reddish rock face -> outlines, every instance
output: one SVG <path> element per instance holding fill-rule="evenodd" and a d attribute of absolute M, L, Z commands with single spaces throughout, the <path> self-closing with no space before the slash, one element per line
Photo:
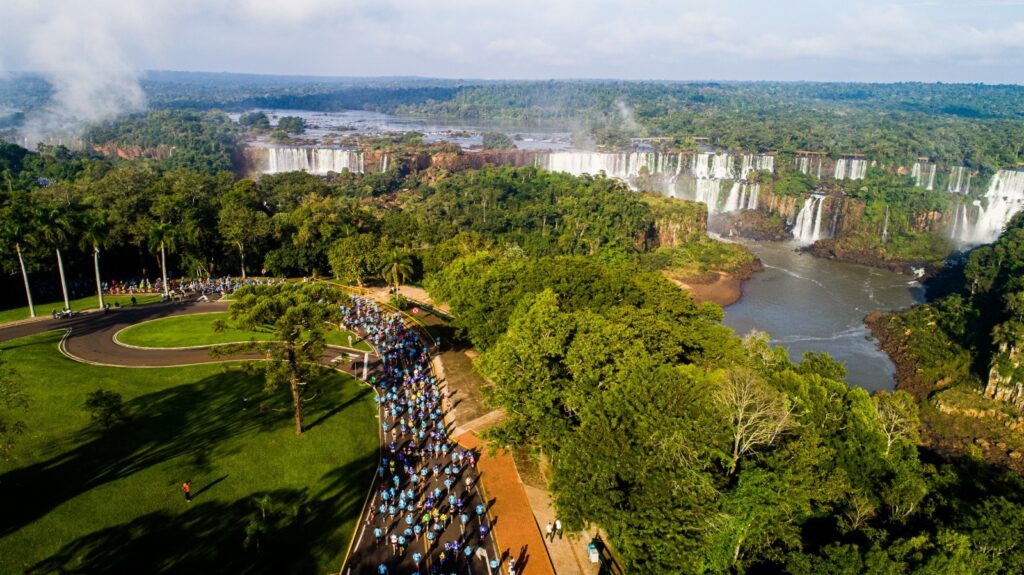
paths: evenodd
<path fill-rule="evenodd" d="M 123 159 L 137 159 L 141 158 L 162 159 L 169 157 L 174 152 L 174 147 L 162 145 L 155 148 L 145 148 L 133 146 L 125 147 L 119 147 L 113 144 L 106 144 L 102 145 L 92 145 L 91 151 L 110 157 L 115 157 Z"/>

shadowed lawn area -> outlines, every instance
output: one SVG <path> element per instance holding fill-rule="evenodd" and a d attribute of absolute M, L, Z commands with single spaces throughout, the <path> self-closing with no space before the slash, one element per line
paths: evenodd
<path fill-rule="evenodd" d="M 195 314 L 165 318 L 139 324 L 123 330 L 117 337 L 121 343 L 144 347 L 180 347 L 241 342 L 253 339 L 264 341 L 273 339 L 273 334 L 269 331 L 251 331 L 229 327 L 219 333 L 214 330 L 214 323 L 218 320 L 229 321 L 227 312 Z M 332 345 L 348 346 L 348 336 L 352 334 L 353 348 L 370 351 L 370 347 L 357 336 L 347 331 L 339 330 L 336 326 L 326 333 L 326 343 Z"/>
<path fill-rule="evenodd" d="M 336 372 L 309 385 L 305 434 L 294 436 L 288 389 L 264 394 L 262 376 L 247 374 L 238 364 L 156 369 L 106 368 L 74 363 L 55 349 L 62 334 L 55 332 L 0 344 L 0 349 L 19 373 L 31 398 L 31 408 L 23 415 L 29 430 L 20 437 L 10 460 L 0 462 L 0 573 L 324 573 L 339 569 L 378 461 L 378 438 L 372 389 Z M 108 431 L 91 421 L 83 406 L 86 394 L 99 388 L 122 394 L 131 420 Z M 191 479 L 194 501 L 186 504 L 181 488 L 182 481 Z"/>
<path fill-rule="evenodd" d="M 0 311 L 0 323 L 22 320 L 30 317 L 28 305 L 21 307 Z M 93 309 L 98 309 L 98 300 L 95 294 L 70 301 L 71 309 L 78 311 Z M 49 317 L 55 310 L 60 311 L 64 306 L 63 299 L 43 304 L 36 303 L 36 313 L 38 317 Z M 122 306 L 131 306 L 131 295 L 104 295 L 104 302 L 113 306 L 117 301 Z M 137 305 L 160 302 L 160 294 L 136 294 Z M 24 290 L 12 295 L 20 296 L 20 301 L 24 301 Z"/>

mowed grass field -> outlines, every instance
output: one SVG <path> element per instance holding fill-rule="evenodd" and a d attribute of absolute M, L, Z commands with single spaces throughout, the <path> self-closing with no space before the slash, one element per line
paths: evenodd
<path fill-rule="evenodd" d="M 295 437 L 288 389 L 281 388 L 268 396 L 261 376 L 248 374 L 237 364 L 151 369 L 107 368 L 75 363 L 56 350 L 62 333 L 52 332 L 0 344 L 0 349 L 30 393 L 30 409 L 2 415 L 26 420 L 27 434 L 20 436 L 9 460 L 0 460 L 0 573 L 327 573 L 340 568 L 378 462 L 378 433 L 372 389 L 347 376 L 335 372 L 309 385 L 305 434 Z M 99 388 L 122 394 L 130 415 L 128 422 L 108 430 L 92 422 L 83 406 L 86 394 Z M 186 504 L 180 485 L 190 479 L 195 501 Z"/>
<path fill-rule="evenodd" d="M 28 305 L 22 307 L 4 310 L 0 311 L 0 323 L 22 320 L 31 318 Z M 77 311 L 93 309 L 99 309 L 98 300 L 95 294 L 90 296 L 70 300 L 71 309 Z M 37 301 L 35 306 L 37 317 L 50 317 L 53 311 L 58 311 L 64 309 L 64 302 L 61 300 L 39 304 Z M 113 306 L 116 302 L 123 306 L 131 306 L 131 295 L 104 295 L 104 302 Z M 136 294 L 137 305 L 160 302 L 160 294 Z M 15 294 L 24 300 L 24 291 Z"/>
<path fill-rule="evenodd" d="M 231 327 L 227 311 L 170 317 L 137 324 L 118 333 L 117 340 L 124 344 L 142 347 L 169 348 L 243 342 L 252 340 L 265 341 L 272 340 L 275 335 L 268 330 L 252 331 Z M 356 335 L 344 330 L 340 330 L 335 326 L 326 333 L 326 342 L 331 345 L 348 346 L 350 335 L 353 343 L 352 347 L 371 352 L 370 346 Z M 220 332 L 215 331 L 215 324 L 218 320 L 226 322 L 228 327 Z"/>

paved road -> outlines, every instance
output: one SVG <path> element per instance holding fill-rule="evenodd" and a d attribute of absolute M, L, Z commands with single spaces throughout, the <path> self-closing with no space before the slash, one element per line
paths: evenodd
<path fill-rule="evenodd" d="M 212 358 L 207 347 L 187 349 L 142 349 L 123 346 L 114 341 L 114 335 L 124 328 L 145 321 L 180 315 L 227 311 L 229 302 L 189 302 L 177 303 L 150 304 L 136 307 L 113 309 L 107 313 L 91 312 L 69 319 L 62 320 L 49 318 L 7 326 L 0 326 L 0 342 L 56 330 L 70 330 L 61 347 L 61 351 L 73 359 L 87 363 L 124 367 L 160 367 L 220 362 L 225 360 Z M 327 364 L 347 353 L 340 348 L 328 347 L 323 358 Z M 334 365 L 351 374 L 351 362 L 347 357 Z M 259 354 L 237 354 L 225 359 L 262 359 Z"/>

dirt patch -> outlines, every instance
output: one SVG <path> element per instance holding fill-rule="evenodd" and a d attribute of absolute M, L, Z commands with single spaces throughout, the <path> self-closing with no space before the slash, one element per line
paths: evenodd
<path fill-rule="evenodd" d="M 459 424 L 468 423 L 492 411 L 485 403 L 482 389 L 486 382 L 473 368 L 472 361 L 465 351 L 446 351 L 440 355 L 452 402 L 451 414 Z"/>

